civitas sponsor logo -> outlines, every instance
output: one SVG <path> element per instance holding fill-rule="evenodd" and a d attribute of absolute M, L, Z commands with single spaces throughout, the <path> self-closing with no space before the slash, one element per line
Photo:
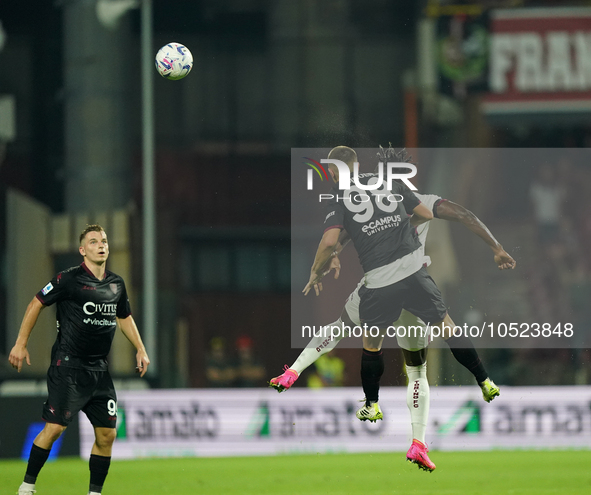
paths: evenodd
<path fill-rule="evenodd" d="M 87 318 L 82 321 L 86 324 L 94 325 L 99 326 L 110 326 L 114 324 L 114 322 L 106 319 Z"/>
<path fill-rule="evenodd" d="M 84 304 L 83 309 L 84 313 L 88 315 L 93 315 L 98 312 L 99 312 L 105 315 L 115 315 L 117 304 L 106 303 L 102 304 L 97 304 L 92 302 L 88 302 Z"/>

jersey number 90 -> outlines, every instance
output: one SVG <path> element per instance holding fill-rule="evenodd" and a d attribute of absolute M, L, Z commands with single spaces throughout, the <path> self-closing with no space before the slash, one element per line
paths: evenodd
<path fill-rule="evenodd" d="M 388 190 L 385 183 L 381 188 L 369 191 L 364 191 L 354 186 L 344 192 L 343 200 L 346 207 L 350 212 L 355 213 L 352 219 L 359 223 L 364 223 L 368 221 L 373 217 L 376 207 L 381 211 L 385 213 L 393 213 L 398 207 L 398 202 L 402 202 L 403 198 L 400 194 L 394 194 Z M 378 179 L 373 177 L 368 181 L 368 185 L 373 185 Z"/>

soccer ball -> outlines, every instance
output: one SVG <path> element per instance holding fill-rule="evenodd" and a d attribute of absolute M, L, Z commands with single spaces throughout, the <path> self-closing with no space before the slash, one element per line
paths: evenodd
<path fill-rule="evenodd" d="M 193 58 L 191 53 L 184 45 L 175 42 L 171 42 L 161 48 L 156 55 L 155 62 L 156 69 L 161 76 L 167 79 L 174 80 L 178 80 L 187 76 L 191 70 L 193 65 Z"/>

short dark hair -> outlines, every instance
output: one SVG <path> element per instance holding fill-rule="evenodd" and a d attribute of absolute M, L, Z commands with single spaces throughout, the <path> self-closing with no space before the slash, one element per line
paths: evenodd
<path fill-rule="evenodd" d="M 81 233 L 79 237 L 79 243 L 81 244 L 85 237 L 89 232 L 102 232 L 104 231 L 103 227 L 98 224 L 93 224 L 91 225 L 87 225 L 87 226 Z"/>
<path fill-rule="evenodd" d="M 330 151 L 328 157 L 329 159 L 333 159 L 342 161 L 345 163 L 352 165 L 357 159 L 357 155 L 355 151 L 351 148 L 344 146 L 337 146 Z"/>

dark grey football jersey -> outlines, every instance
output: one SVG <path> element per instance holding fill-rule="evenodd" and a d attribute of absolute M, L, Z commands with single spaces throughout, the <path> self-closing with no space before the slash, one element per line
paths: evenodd
<path fill-rule="evenodd" d="M 356 249 L 361 264 L 365 272 L 387 265 L 418 249 L 420 245 L 416 229 L 410 225 L 409 216 L 420 201 L 408 187 L 398 182 L 393 182 L 391 191 L 386 189 L 386 184 L 375 190 L 362 190 L 353 184 L 349 190 L 339 190 L 336 184 L 331 191 L 333 198 L 329 200 L 325 225 L 325 231 L 332 228 L 342 228 L 347 230 Z M 359 174 L 359 182 L 364 185 L 377 183 L 377 173 Z"/>

